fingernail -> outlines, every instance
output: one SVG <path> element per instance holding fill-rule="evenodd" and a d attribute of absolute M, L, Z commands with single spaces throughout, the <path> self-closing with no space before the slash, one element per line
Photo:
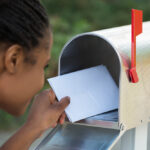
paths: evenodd
<path fill-rule="evenodd" d="M 69 105 L 70 104 L 70 100 L 71 98 L 67 96 L 68 100 Z"/>
<path fill-rule="evenodd" d="M 70 97 L 68 96 L 65 97 L 70 100 Z"/>

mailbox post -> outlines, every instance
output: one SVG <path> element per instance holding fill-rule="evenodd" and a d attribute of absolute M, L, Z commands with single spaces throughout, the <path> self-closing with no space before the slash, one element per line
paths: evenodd
<path fill-rule="evenodd" d="M 131 82 L 129 75 L 129 71 L 131 64 L 131 27 L 130 25 L 108 29 L 86 33 L 81 34 L 76 36 L 67 43 L 64 47 L 61 53 L 59 61 L 59 75 L 61 75 L 75 71 L 102 64 L 106 66 L 117 85 L 119 89 L 119 100 L 118 98 L 119 106 L 117 110 L 116 110 L 88 118 L 72 124 L 67 121 L 63 126 L 59 126 L 50 132 L 50 133 L 41 143 L 36 150 L 47 150 L 51 149 L 60 150 L 126 150 L 143 150 L 150 149 L 150 145 L 146 142 L 150 140 L 150 126 L 146 124 L 150 121 L 150 50 L 150 22 L 144 22 L 143 25 L 143 33 L 137 37 L 137 64 L 136 62 L 137 67 L 136 70 L 138 74 L 139 80 L 136 84 Z"/>

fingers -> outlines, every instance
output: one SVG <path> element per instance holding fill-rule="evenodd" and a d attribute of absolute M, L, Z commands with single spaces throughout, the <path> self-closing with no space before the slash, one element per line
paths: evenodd
<path fill-rule="evenodd" d="M 64 124 L 65 119 L 66 115 L 64 111 L 60 117 L 59 122 L 61 125 Z"/>
<path fill-rule="evenodd" d="M 67 97 L 62 98 L 60 102 L 57 103 L 57 108 L 61 114 L 62 113 L 63 113 L 65 109 L 70 103 L 70 97 L 67 96 Z"/>
<path fill-rule="evenodd" d="M 69 105 L 70 101 L 70 98 L 69 97 L 65 97 L 61 99 L 62 100 L 56 103 L 54 103 L 52 107 L 53 107 L 53 111 L 54 110 L 60 115 L 64 112 L 65 108 Z"/>
<path fill-rule="evenodd" d="M 54 123 L 52 126 L 52 128 L 55 128 L 57 125 L 57 123 Z"/>
<path fill-rule="evenodd" d="M 62 119 L 61 116 L 65 109 L 69 104 L 70 102 L 70 98 L 69 97 L 65 97 L 63 98 L 62 98 L 60 102 L 56 102 L 50 106 L 49 113 L 50 114 L 52 115 L 52 113 L 54 117 L 53 117 L 55 121 L 55 122 L 59 122 L 60 121 L 60 117 L 61 119 L 61 124 L 63 124 L 65 117 L 63 114 Z M 55 126 L 54 124 L 53 128 Z"/>
<path fill-rule="evenodd" d="M 60 117 L 58 123 L 62 125 L 62 123 L 63 125 L 66 117 L 66 116 L 65 112 L 63 112 Z M 50 127 L 55 128 L 57 125 L 57 123 L 55 123 Z"/>
<path fill-rule="evenodd" d="M 52 89 L 50 89 L 49 92 L 50 100 L 51 104 L 55 104 L 54 103 L 56 99 L 56 96 Z"/>

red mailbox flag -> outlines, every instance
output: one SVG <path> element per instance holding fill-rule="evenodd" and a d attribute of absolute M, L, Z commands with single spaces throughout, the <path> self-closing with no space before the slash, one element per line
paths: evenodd
<path fill-rule="evenodd" d="M 138 36 L 141 32 L 142 34 L 142 28 L 143 12 L 140 10 L 132 9 L 131 24 L 132 22 L 132 34 L 131 39 L 132 37 L 131 48 L 131 67 L 129 71 L 130 79 L 131 77 L 131 82 L 135 83 L 139 81 L 139 80 L 136 70 L 136 36 Z"/>

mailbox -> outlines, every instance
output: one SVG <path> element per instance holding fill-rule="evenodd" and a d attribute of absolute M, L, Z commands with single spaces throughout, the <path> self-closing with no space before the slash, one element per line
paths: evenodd
<path fill-rule="evenodd" d="M 134 148 L 135 128 L 141 124 L 146 123 L 150 121 L 150 56 L 150 22 L 143 22 L 143 33 L 137 37 L 137 45 L 136 43 L 137 51 L 136 57 L 137 67 L 137 73 L 139 78 L 139 82 L 135 83 L 131 83 L 129 75 L 129 71 L 131 64 L 131 27 L 130 25 L 108 29 L 86 33 L 80 34 L 76 36 L 67 43 L 64 47 L 60 55 L 59 64 L 59 75 L 61 75 L 75 71 L 91 67 L 98 65 L 105 65 L 116 83 L 119 89 L 118 109 L 102 114 L 88 118 L 72 124 L 67 121 L 63 126 L 59 126 L 50 132 L 50 133 L 36 149 L 43 149 L 47 150 L 51 149 L 62 150 L 104 150 L 108 149 L 119 150 L 133 150 Z M 123 148 L 122 144 L 129 143 Z M 118 145 L 119 141 L 122 141 L 120 145 Z"/>

